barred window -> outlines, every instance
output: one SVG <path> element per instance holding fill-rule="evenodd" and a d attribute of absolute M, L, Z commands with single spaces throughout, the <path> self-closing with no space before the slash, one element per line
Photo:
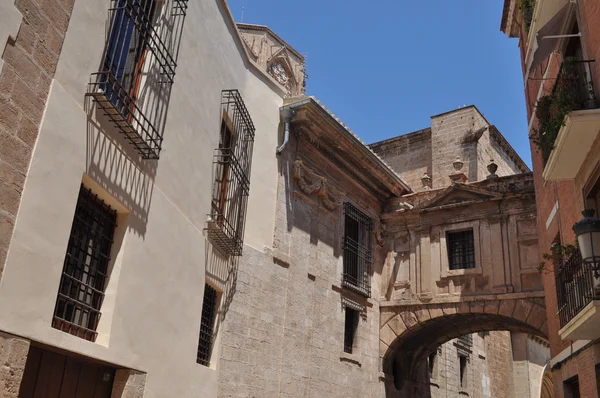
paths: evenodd
<path fill-rule="evenodd" d="M 449 270 L 468 269 L 475 268 L 475 258 L 474 237 L 473 230 L 465 230 L 467 231 L 453 232 L 447 232 L 446 235 L 448 255 L 449 265 Z"/>
<path fill-rule="evenodd" d="M 82 185 L 77 203 L 61 277 L 52 325 L 55 328 L 94 342 L 97 335 L 96 330 L 100 316 L 100 310 L 103 299 L 114 232 L 116 225 L 117 212 L 91 191 Z"/>
<path fill-rule="evenodd" d="M 163 135 L 160 126 L 164 125 L 164 119 L 172 82 L 175 76 L 176 63 L 188 0 L 111 0 L 110 16 L 111 24 L 100 71 L 92 75 L 89 93 L 117 128 L 129 141 L 144 159 L 158 159 L 162 144 Z"/>
<path fill-rule="evenodd" d="M 197 363 L 207 366 L 209 366 L 212 352 L 213 333 L 217 307 L 217 291 L 209 285 L 205 283 L 204 297 L 203 302 L 200 331 L 198 348 L 197 353 Z"/>
<path fill-rule="evenodd" d="M 344 352 L 352 354 L 354 344 L 356 331 L 358 326 L 359 316 L 359 312 L 353 309 L 346 307 L 345 310 L 345 322 L 344 345 Z"/>
<path fill-rule="evenodd" d="M 211 208 L 207 230 L 209 239 L 218 250 L 227 255 L 238 256 L 242 255 L 246 212 L 250 185 L 250 176 L 255 129 L 249 114 L 240 95 L 237 90 L 227 90 L 222 92 L 222 115 L 219 146 L 215 150 L 213 165 L 213 173 L 214 181 Z"/>
<path fill-rule="evenodd" d="M 372 224 L 372 220 L 350 203 L 344 203 L 345 222 L 343 268 L 342 285 L 347 288 L 365 296 L 370 297 L 370 276 L 372 260 L 372 248 L 371 244 Z"/>

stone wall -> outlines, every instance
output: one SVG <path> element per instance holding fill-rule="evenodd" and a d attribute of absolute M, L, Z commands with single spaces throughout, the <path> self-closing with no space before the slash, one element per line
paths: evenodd
<path fill-rule="evenodd" d="M 432 170 L 432 183 L 434 189 L 447 187 L 452 183 L 448 176 L 455 172 L 452 162 L 459 156 L 464 163 L 462 171 L 468 178 L 469 182 L 478 181 L 478 168 L 486 165 L 479 165 L 477 161 L 477 140 L 469 134 L 489 125 L 474 107 L 467 107 L 439 115 L 433 116 L 431 125 L 432 135 L 432 152 L 437 155 L 433 157 Z"/>
<path fill-rule="evenodd" d="M 12 235 L 26 176 L 47 100 L 73 7 L 74 0 L 15 0 L 14 5 L 22 15 L 22 21 L 16 37 L 10 36 L 6 43 L 6 37 L 0 37 L 0 47 L 3 51 L 0 75 L 0 277 L 1 277 Z M 13 0 L 4 0 L 8 3 Z"/>
<path fill-rule="evenodd" d="M 111 396 L 111 398 L 143 398 L 145 389 L 146 379 L 146 374 L 132 370 L 126 369 L 118 369 L 115 374 Z"/>
<path fill-rule="evenodd" d="M 369 145 L 372 150 L 385 160 L 385 162 L 414 190 L 419 192 L 422 188 L 422 184 L 421 179 L 425 173 L 431 175 L 432 157 L 431 129 L 428 128 L 423 130 L 418 131 L 383 141 Z"/>
<path fill-rule="evenodd" d="M 220 334 L 222 349 L 218 366 L 220 371 L 218 397 L 226 397 L 244 395 L 256 397 L 274 397 L 278 396 L 369 397 L 378 388 L 379 306 L 379 277 L 376 264 L 371 282 L 372 291 L 370 300 L 341 289 L 342 262 L 343 208 L 341 202 L 349 200 L 374 219 L 382 209 L 379 201 L 353 182 L 349 176 L 330 164 L 327 159 L 315 151 L 303 140 L 293 141 L 288 145 L 300 147 L 298 152 L 285 152 L 281 161 L 275 231 L 274 248 L 261 252 L 245 247 L 238 269 L 235 292 L 223 317 Z M 332 210 L 324 206 L 318 197 L 302 191 L 294 177 L 294 162 L 300 158 L 306 168 L 326 179 L 333 189 L 343 193 L 339 204 Z M 363 308 L 358 325 L 352 355 L 344 352 L 345 305 L 357 305 Z M 374 241 L 374 264 L 382 263 L 380 248 Z"/>
<path fill-rule="evenodd" d="M 24 373 L 27 356 L 30 344 L 29 340 L 14 336 L 4 333 L 0 333 L 0 396 L 4 398 L 17 398 L 19 395 L 19 390 L 22 378 Z"/>
<path fill-rule="evenodd" d="M 490 378 L 490 385 L 491 397 L 497 398 L 522 397 L 514 394 L 515 381 L 513 378 L 511 341 L 509 332 L 495 331 L 490 333 L 490 338 L 486 343 L 486 351 L 488 355 L 488 365 L 489 373 L 494 376 Z"/>
<path fill-rule="evenodd" d="M 382 158 L 416 192 L 424 190 L 421 180 L 425 172 L 431 177 L 433 189 L 444 188 L 453 184 L 450 175 L 456 173 L 453 163 L 458 156 L 464 164 L 460 171 L 465 174 L 469 182 L 484 180 L 491 173 L 486 169 L 492 159 L 498 165 L 497 176 L 507 176 L 527 172 L 527 168 L 497 129 L 487 121 L 475 106 L 469 106 L 432 117 L 431 127 L 408 134 L 371 144 L 370 148 Z"/>

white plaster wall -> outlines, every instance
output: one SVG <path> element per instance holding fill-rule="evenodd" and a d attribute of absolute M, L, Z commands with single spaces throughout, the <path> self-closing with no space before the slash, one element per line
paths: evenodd
<path fill-rule="evenodd" d="M 177 73 L 170 102 L 161 159 L 157 161 L 140 161 L 130 157 L 131 149 L 122 137 L 112 129 L 103 116 L 91 111 L 88 116 L 84 95 L 90 76 L 100 65 L 107 24 L 109 0 L 76 0 L 23 195 L 14 234 L 0 288 L 0 329 L 12 333 L 121 366 L 148 372 L 145 398 L 216 396 L 216 370 L 195 364 L 205 275 L 206 242 L 202 232 L 210 204 L 212 155 L 218 141 L 220 117 L 220 92 L 224 89 L 239 89 L 252 117 L 256 131 L 246 234 L 246 243 L 261 251 L 272 245 L 277 172 L 275 150 L 282 97 L 245 62 L 227 13 L 220 0 L 189 2 Z M 51 321 L 80 183 L 85 173 L 118 200 L 130 212 L 119 217 L 125 221 L 123 237 L 115 243 L 120 249 L 108 287 L 97 342 L 89 342 L 51 328 Z M 4 1 L 0 7 L 0 35 L 4 26 Z"/>

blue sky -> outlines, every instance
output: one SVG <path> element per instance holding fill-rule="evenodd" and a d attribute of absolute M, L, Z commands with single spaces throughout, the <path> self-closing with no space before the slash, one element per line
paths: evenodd
<path fill-rule="evenodd" d="M 229 0 L 229 5 L 236 21 L 240 21 L 244 5 L 244 22 L 267 25 L 297 50 L 307 56 L 308 86 L 307 94 L 315 96 L 368 144 L 430 126 L 430 116 L 458 108 L 463 105 L 475 104 L 491 124 L 495 124 L 527 164 L 531 165 L 520 58 L 516 39 L 509 39 L 500 30 L 503 0 L 382 0 L 378 1 L 354 0 Z"/>

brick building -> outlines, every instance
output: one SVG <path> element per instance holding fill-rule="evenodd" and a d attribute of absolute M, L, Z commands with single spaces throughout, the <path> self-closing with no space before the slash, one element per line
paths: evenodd
<path fill-rule="evenodd" d="M 585 209 L 592 209 L 599 213 L 600 171 L 600 113 L 597 97 L 600 86 L 600 63 L 596 62 L 600 54 L 600 3 L 592 0 L 561 0 L 527 1 L 505 0 L 501 28 L 510 38 L 517 38 L 520 50 L 527 110 L 537 205 L 540 256 L 547 254 L 549 259 L 542 265 L 548 317 L 548 330 L 552 356 L 551 364 L 554 393 L 556 397 L 597 397 L 599 393 L 598 364 L 600 360 L 599 347 L 596 343 L 600 335 L 600 320 L 595 309 L 597 305 L 596 280 L 593 276 L 593 262 L 582 261 L 579 248 L 571 248 L 577 243 L 573 225 L 582 219 L 581 212 Z"/>
<path fill-rule="evenodd" d="M 430 129 L 367 146 L 315 99 L 304 95 L 304 60 L 299 53 L 267 27 L 235 23 L 225 1 L 143 0 L 13 0 L 0 2 L 0 254 L 0 396 L 9 398 L 274 397 L 393 397 L 405 395 L 401 383 L 433 396 L 534 397 L 542 387 L 546 328 L 538 274 L 531 270 L 537 260 L 534 200 L 528 170 L 501 135 L 473 106 L 434 116 Z M 409 368 L 394 368 L 404 354 L 412 361 Z"/>

